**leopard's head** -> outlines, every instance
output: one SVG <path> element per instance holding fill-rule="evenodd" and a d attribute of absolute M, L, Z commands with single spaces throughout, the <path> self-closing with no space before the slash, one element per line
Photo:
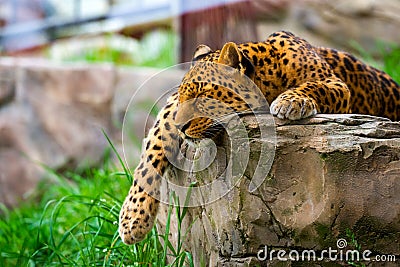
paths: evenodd
<path fill-rule="evenodd" d="M 175 121 L 179 129 L 186 137 L 193 138 L 199 138 L 210 137 L 220 130 L 223 123 L 223 119 L 234 113 L 239 113 L 251 109 L 257 99 L 252 99 L 261 97 L 261 92 L 255 92 L 253 80 L 255 70 L 252 63 L 239 49 L 235 43 L 230 42 L 225 44 L 221 50 L 213 51 L 207 46 L 203 45 L 199 46 L 196 50 L 193 57 L 192 66 L 184 77 L 179 89 L 179 106 L 175 117 Z"/>

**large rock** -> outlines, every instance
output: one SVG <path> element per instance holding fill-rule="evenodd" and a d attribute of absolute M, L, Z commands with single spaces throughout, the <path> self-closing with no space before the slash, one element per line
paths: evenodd
<path fill-rule="evenodd" d="M 145 122 L 153 104 L 170 89 L 178 84 L 182 76 L 182 70 L 170 70 L 159 74 L 160 70 L 147 68 L 117 68 L 109 64 L 96 65 L 88 64 L 64 64 L 38 59 L 0 58 L 0 202 L 10 206 L 16 204 L 34 190 L 37 184 L 45 175 L 45 166 L 57 171 L 92 166 L 100 163 L 108 144 L 102 130 L 109 134 L 122 155 L 121 132 L 123 116 L 127 116 L 125 143 L 130 144 L 130 136 L 138 136 L 136 146 L 131 146 L 126 156 L 128 161 L 137 163 L 140 146 L 140 141 L 145 132 Z M 165 99 L 161 99 L 159 106 L 164 104 Z M 128 103 L 130 107 L 127 111 Z"/>
<path fill-rule="evenodd" d="M 110 108 L 113 95 L 114 72 L 112 68 L 104 66 L 64 66 L 38 60 L 22 60 L 2 59 L 1 63 L 3 77 L 7 78 L 8 84 L 4 87 L 0 110 L 0 179 L 0 187 L 3 191 L 0 198 L 0 202 L 10 205 L 14 205 L 24 196 L 33 190 L 46 171 L 41 165 L 57 170 L 69 167 L 76 167 L 92 165 L 100 160 L 107 146 L 107 143 L 100 129 L 111 130 L 111 115 Z"/>
<path fill-rule="evenodd" d="M 248 164 L 243 176 L 234 186 L 229 179 L 218 179 L 219 183 L 200 193 L 192 190 L 192 197 L 207 204 L 190 208 L 182 224 L 182 233 L 188 230 L 188 235 L 184 240 L 184 247 L 192 253 L 196 263 L 204 262 L 206 266 L 267 266 L 267 261 L 261 262 L 257 259 L 257 253 L 266 246 L 270 249 L 295 249 L 299 251 L 306 249 L 314 249 L 317 253 L 329 248 L 338 249 L 336 241 L 340 238 L 344 238 L 348 245 L 342 250 L 353 249 L 356 244 L 351 235 L 361 246 L 361 251 L 372 250 L 374 255 L 388 254 L 400 256 L 400 123 L 374 117 L 354 115 L 319 115 L 314 118 L 288 124 L 275 118 L 277 136 L 261 137 L 255 118 L 251 116 L 244 117 L 244 121 L 249 134 L 250 151 Z M 171 168 L 166 177 L 171 183 L 188 186 L 188 182 L 198 181 L 198 186 L 210 183 L 228 163 L 230 154 L 244 159 L 244 150 L 237 145 L 230 151 L 226 134 L 219 142 L 220 148 L 215 161 L 208 169 L 191 175 L 176 168 Z M 265 146 L 270 149 L 276 140 L 275 156 L 270 171 L 264 173 L 264 180 L 254 192 L 249 191 L 250 180 L 258 163 L 261 147 Z M 165 229 L 167 205 L 163 205 L 159 217 L 159 228 L 162 233 Z M 170 240 L 177 241 L 176 215 L 172 215 Z M 338 266 L 328 262 L 306 262 L 304 266 Z M 280 262 L 276 260 L 268 262 L 268 266 L 291 266 L 291 262 Z M 273 129 L 274 120 L 268 115 L 264 115 L 264 124 Z M 221 197 L 212 203 L 206 203 L 211 195 Z M 185 193 L 178 192 L 182 204 Z M 388 264 L 371 266 L 398 266 Z"/>

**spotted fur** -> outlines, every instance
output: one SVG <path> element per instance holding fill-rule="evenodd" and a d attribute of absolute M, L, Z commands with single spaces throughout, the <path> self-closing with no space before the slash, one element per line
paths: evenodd
<path fill-rule="evenodd" d="M 246 43 L 240 44 L 228 43 L 220 50 L 214 51 L 202 44 L 195 52 L 193 59 L 193 67 L 185 76 L 176 94 L 169 99 L 167 104 L 160 113 L 146 140 L 140 163 L 134 173 L 135 180 L 124 203 L 120 213 L 119 233 L 124 243 L 129 244 L 142 240 L 153 225 L 157 212 L 160 181 L 165 169 L 169 165 L 167 158 L 175 156 L 179 143 L 179 137 L 197 139 L 215 134 L 218 116 L 223 116 L 233 112 L 242 112 L 252 108 L 261 96 L 243 85 L 243 77 L 247 77 L 254 82 L 270 105 L 270 112 L 279 118 L 294 120 L 306 118 L 318 113 L 359 113 L 386 117 L 395 120 L 400 120 L 400 87 L 389 75 L 362 62 L 350 54 L 332 49 L 313 46 L 306 41 L 288 32 L 275 32 L 264 42 Z M 223 72 L 211 62 L 234 68 L 234 72 Z M 190 105 L 182 105 L 188 101 L 192 101 Z"/>

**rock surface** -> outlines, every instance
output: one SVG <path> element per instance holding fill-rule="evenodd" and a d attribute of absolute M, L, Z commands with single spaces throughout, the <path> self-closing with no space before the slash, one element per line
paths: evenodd
<path fill-rule="evenodd" d="M 46 173 L 43 165 L 56 171 L 91 166 L 99 163 L 105 151 L 109 146 L 102 132 L 103 129 L 115 142 L 116 146 L 120 147 L 122 120 L 130 100 L 133 107 L 142 107 L 144 102 L 149 107 L 142 112 L 147 112 L 153 103 L 168 89 L 176 85 L 181 77 L 181 72 L 169 72 L 163 75 L 156 75 L 160 70 L 148 69 L 119 69 L 110 65 L 68 64 L 60 64 L 45 60 L 0 58 L 0 202 L 9 206 L 15 205 L 29 194 Z M 128 113 L 130 119 L 129 130 L 144 135 L 146 116 L 140 115 L 138 110 L 133 110 Z M 134 146 L 130 146 L 132 156 L 127 158 L 134 163 L 137 153 Z M 142 84 L 153 76 L 152 82 L 142 88 Z M 150 89 L 154 94 L 148 94 Z M 136 147 L 139 151 L 140 143 Z"/>
<path fill-rule="evenodd" d="M 336 241 L 340 238 L 344 238 L 348 244 L 343 250 L 355 248 L 350 236 L 353 234 L 363 250 L 373 250 L 373 255 L 386 254 L 400 255 L 400 123 L 376 117 L 353 115 L 322 115 L 313 118 L 289 124 L 276 119 L 276 137 L 261 137 L 255 117 L 247 116 L 244 120 L 249 136 L 250 153 L 249 162 L 243 176 L 235 185 L 231 186 L 231 181 L 226 179 L 199 194 L 193 190 L 190 198 L 207 199 L 208 195 L 220 195 L 219 199 L 212 203 L 190 208 L 183 221 L 182 233 L 189 229 L 183 245 L 192 253 L 196 263 L 204 262 L 206 266 L 268 266 L 291 266 L 291 262 L 267 261 L 259 261 L 256 254 L 266 246 L 270 249 L 314 249 L 317 253 L 329 248 L 338 249 Z M 206 170 L 192 174 L 173 168 L 168 172 L 166 179 L 173 183 L 187 186 L 189 181 L 197 181 L 199 186 L 211 182 L 214 178 L 228 162 L 230 153 L 237 157 L 243 157 L 243 152 L 238 146 L 229 152 L 228 135 L 218 141 L 222 151 L 229 153 L 218 153 L 215 162 Z M 249 191 L 250 180 L 258 163 L 261 145 L 270 147 L 276 142 L 275 156 L 270 171 L 264 173 L 264 180 L 254 192 Z M 166 220 L 167 205 L 163 205 L 159 217 L 159 230 L 163 233 Z M 338 266 L 328 262 L 305 262 L 303 266 Z M 170 239 L 176 242 L 178 229 L 172 228 Z M 176 227 L 176 217 L 173 211 L 171 227 Z M 272 122 L 270 115 L 263 115 L 266 124 Z M 398 262 L 382 265 L 367 265 L 370 266 L 397 266 Z M 225 195 L 229 186 L 231 190 Z"/>
<path fill-rule="evenodd" d="M 34 189 L 36 184 L 42 177 L 45 171 L 41 164 L 56 170 L 63 168 L 90 165 L 99 161 L 105 150 L 107 144 L 100 129 L 110 130 L 110 106 L 113 94 L 113 76 L 109 68 L 99 67 L 77 67 L 48 65 L 35 61 L 15 61 L 14 64 L 10 64 L 8 70 L 14 74 L 9 81 L 15 89 L 15 94 L 6 94 L 12 97 L 2 103 L 0 110 L 0 133 L 1 143 L 0 147 L 1 177 L 0 183 L 1 193 L 0 202 L 10 205 L 14 205 L 29 192 Z"/>

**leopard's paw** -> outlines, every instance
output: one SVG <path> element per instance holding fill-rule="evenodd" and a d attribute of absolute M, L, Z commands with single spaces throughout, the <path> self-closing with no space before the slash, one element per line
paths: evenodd
<path fill-rule="evenodd" d="M 290 95 L 284 93 L 279 96 L 271 103 L 270 110 L 271 114 L 281 119 L 297 120 L 309 117 L 317 114 L 317 106 L 316 101 L 310 98 Z"/>
<path fill-rule="evenodd" d="M 159 201 L 145 192 L 137 183 L 134 183 L 131 188 L 122 206 L 120 213 L 118 231 L 122 241 L 126 244 L 129 245 L 136 243 L 144 239 L 151 230 L 155 221 L 159 203 Z"/>

